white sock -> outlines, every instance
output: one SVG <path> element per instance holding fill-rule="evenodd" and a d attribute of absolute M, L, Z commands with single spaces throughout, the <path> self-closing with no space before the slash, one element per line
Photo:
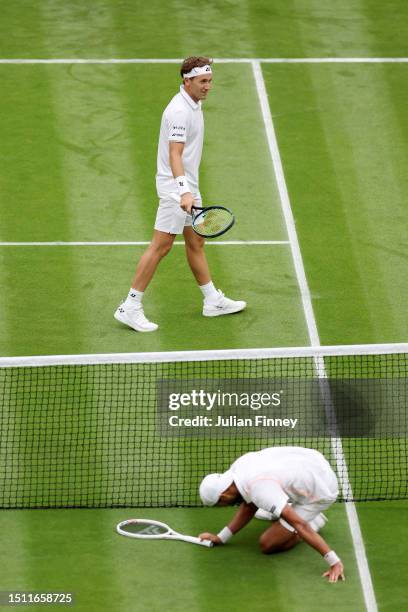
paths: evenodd
<path fill-rule="evenodd" d="M 141 303 L 144 293 L 135 289 L 131 288 L 125 301 L 126 306 L 134 306 Z"/>
<path fill-rule="evenodd" d="M 210 281 L 210 282 L 204 285 L 199 286 L 200 290 L 201 290 L 205 300 L 210 300 L 215 299 L 218 297 L 218 293 L 212 281 Z"/>

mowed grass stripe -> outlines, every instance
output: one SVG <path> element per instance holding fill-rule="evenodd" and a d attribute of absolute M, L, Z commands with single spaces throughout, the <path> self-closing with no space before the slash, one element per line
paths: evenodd
<path fill-rule="evenodd" d="M 0 155 L 2 167 L 2 179 L 0 189 L 0 232 L 1 240 L 20 240 L 28 236 L 32 239 L 40 239 L 51 232 L 61 240 L 69 240 L 69 212 L 66 205 L 67 196 L 64 187 L 62 150 L 58 141 L 52 95 L 52 88 L 49 78 L 49 70 L 45 66 L 23 67 L 18 73 L 6 66 L 0 66 L 0 76 L 2 84 L 2 95 L 0 101 L 0 127 L 2 135 L 0 143 Z"/>
<path fill-rule="evenodd" d="M 154 197 L 154 182 L 150 176 L 154 161 L 154 153 L 145 143 L 150 141 L 144 106 L 134 89 L 135 83 L 124 67 L 100 66 L 51 66 L 55 118 L 58 128 L 59 143 L 64 153 L 64 177 L 69 195 L 71 232 L 71 240 L 97 240 L 136 239 L 150 236 L 153 216 L 148 204 Z"/>
<path fill-rule="evenodd" d="M 30 108 L 24 108 L 23 130 L 48 132 L 38 124 L 38 115 L 43 113 L 43 122 L 51 124 L 55 136 L 35 142 L 35 152 L 27 151 L 27 143 L 23 141 L 22 154 L 38 166 L 30 171 L 30 177 L 35 174 L 37 186 L 42 175 L 43 181 L 34 192 L 32 179 L 21 181 L 27 190 L 23 223 L 14 223 L 12 214 L 3 234 L 3 241 L 31 241 L 66 240 L 60 215 L 62 195 L 69 209 L 69 238 L 73 241 L 146 240 L 151 234 L 157 206 L 155 183 L 157 141 L 162 111 L 178 89 L 180 82 L 177 67 L 164 65 L 110 66 L 81 65 L 69 66 L 18 66 L 20 88 L 19 99 L 31 101 Z M 230 237 L 237 240 L 286 240 L 277 198 L 273 175 L 267 156 L 267 146 L 261 119 L 257 110 L 256 90 L 248 85 L 252 80 L 250 66 L 220 65 L 215 74 L 214 89 L 204 107 L 206 123 L 206 140 L 203 153 L 201 189 L 206 204 L 221 203 L 231 207 L 238 219 Z M 15 67 L 2 66 L 9 78 L 5 79 L 7 93 L 13 101 L 16 94 L 13 87 Z M 47 103 L 51 107 L 46 116 L 38 104 L 46 83 L 48 87 Z M 8 169 L 13 188 L 21 173 L 20 165 L 14 164 Z M 159 90 L 144 86 L 151 79 L 161 84 Z M 60 176 L 56 175 L 56 165 L 58 158 L 64 164 Z M 4 117 L 13 113 L 12 108 L 5 108 Z"/>
<path fill-rule="evenodd" d="M 97 10 L 91 10 L 87 3 L 76 0 L 67 3 L 60 0 L 48 0 L 25 7 L 24 15 L 12 4 L 4 7 L 1 29 L 2 56 L 7 58 L 82 57 L 110 57 L 171 58 L 186 57 L 194 53 L 207 53 L 215 57 L 282 57 L 286 58 L 334 56 L 390 57 L 407 55 L 404 35 L 407 18 L 406 2 L 395 0 L 391 7 L 380 11 L 376 4 L 345 0 L 340 11 L 331 2 L 323 5 L 315 0 L 299 0 L 295 3 L 276 0 L 272 6 L 269 0 L 258 0 L 254 4 L 238 0 L 232 4 L 210 4 L 200 7 L 200 19 L 195 21 L 178 0 L 164 6 L 159 0 L 153 0 L 141 10 L 133 2 L 113 3 L 108 0 L 99 0 Z M 183 34 L 181 38 L 175 31 L 175 24 Z"/>
<path fill-rule="evenodd" d="M 282 166 L 281 158 L 276 138 L 275 131 L 269 109 L 265 107 L 267 103 L 267 96 L 263 76 L 258 62 L 253 62 L 254 77 L 255 77 L 273 163 L 279 187 L 281 201 L 291 242 L 296 274 L 302 296 L 302 301 L 309 337 L 312 344 L 320 345 L 320 340 L 318 332 L 310 294 L 299 244 L 289 196 Z M 358 569 L 367 609 L 374 612 L 377 608 L 363 542 L 357 516 L 354 505 L 350 504 L 346 509 L 357 561 Z M 333 444 L 337 457 L 337 465 L 340 479 L 339 484 L 346 495 L 348 495 L 350 488 L 347 471 L 340 440 L 333 440 Z M 323 359 L 316 361 L 316 369 L 325 371 Z M 327 405 L 326 410 L 329 419 L 332 412 L 331 406 Z"/>
<path fill-rule="evenodd" d="M 402 338 L 406 329 L 405 311 L 401 306 L 406 276 L 401 232 L 406 225 L 406 211 L 401 206 L 400 192 L 405 190 L 405 174 L 400 170 L 407 155 L 406 138 L 407 117 L 402 102 L 405 95 L 405 66 L 321 66 L 263 67 L 275 114 L 274 118 L 298 229 L 322 340 L 326 343 L 390 341 Z M 364 516 L 370 505 L 358 506 L 379 605 L 387 600 L 381 589 L 381 573 L 378 569 L 379 558 L 370 544 L 375 541 L 386 550 L 390 549 L 387 536 L 379 538 L 378 529 L 368 528 Z M 384 243 L 394 242 L 397 248 L 391 250 Z M 403 564 L 403 551 L 398 557 L 398 563 Z M 388 557 L 381 556 L 381 563 L 388 562 Z M 398 537 L 399 529 L 396 525 L 394 537 Z"/>
<path fill-rule="evenodd" d="M 13 346 L 3 344 L 5 354 L 75 353 L 246 347 L 302 344 L 299 339 L 306 336 L 289 254 L 258 246 L 259 252 L 245 253 L 236 246 L 227 250 L 208 249 L 215 284 L 231 296 L 248 300 L 248 311 L 226 320 L 203 320 L 201 313 L 201 297 L 180 249 L 176 249 L 166 258 L 146 295 L 147 313 L 160 324 L 159 334 L 137 335 L 113 322 L 112 312 L 128 289 L 141 249 L 113 251 L 102 249 L 92 253 L 80 248 L 71 253 L 35 253 L 35 247 L 19 254 L 13 252 L 13 285 L 9 292 L 19 304 L 24 291 L 30 290 L 32 312 L 36 313 L 27 332 L 23 324 L 24 311 L 15 311 L 16 328 L 23 330 L 13 335 Z M 55 130 L 49 137 L 50 143 L 56 143 L 52 169 L 55 174 L 60 159 L 60 182 L 65 198 L 69 239 L 135 239 L 139 233 L 145 236 L 152 226 L 157 204 L 154 192 L 154 177 L 158 126 L 163 108 L 178 86 L 179 78 L 170 66 L 105 67 L 77 66 L 73 69 L 53 65 L 47 68 L 46 76 L 51 79 L 48 118 Z M 203 194 L 232 206 L 238 222 L 230 234 L 232 240 L 286 239 L 272 169 L 268 158 L 267 144 L 250 67 L 222 66 L 222 73 L 206 106 L 207 133 L 202 168 Z M 34 234 L 26 227 L 24 239 L 43 239 L 48 232 L 54 240 L 60 229 L 58 213 L 61 203 L 50 188 L 45 201 L 55 203 L 53 223 L 40 225 Z M 78 282 L 59 282 L 58 275 L 73 260 Z M 151 77 L 164 84 L 157 96 L 142 85 Z M 17 219 L 7 238 L 22 238 Z M 188 325 L 180 326 L 180 315 L 189 303 Z M 81 323 L 80 332 L 70 319 L 78 310 Z M 230 114 L 237 98 L 240 113 Z M 245 127 L 245 147 L 239 146 Z M 106 293 L 106 279 L 110 279 L 109 298 Z M 26 121 L 36 121 L 27 110 Z"/>
<path fill-rule="evenodd" d="M 0 587 L 5 590 L 16 584 L 44 590 L 51 588 L 75 592 L 77 610 L 111 610 L 112 606 L 122 612 L 131 612 L 135 609 L 146 611 L 160 608 L 165 600 L 170 610 L 202 612 L 211 609 L 231 612 L 241 606 L 259 612 L 270 602 L 282 612 L 322 612 L 329 608 L 335 612 L 343 612 L 348 609 L 362 612 L 364 608 L 356 575 L 349 572 L 345 583 L 336 586 L 327 584 L 319 575 L 326 569 L 320 556 L 303 543 L 285 555 L 261 555 L 257 540 L 267 523 L 254 520 L 225 547 L 209 549 L 180 542 L 144 542 L 121 537 L 115 533 L 115 525 L 124 518 L 139 517 L 152 518 L 166 522 L 177 530 L 194 535 L 207 530 L 216 532 L 230 520 L 233 509 L 201 509 L 103 510 L 73 510 L 20 511 L 17 524 L 14 512 L 2 511 L 0 522 L 4 536 L 3 556 L 11 549 L 18 530 L 26 536 L 22 553 L 30 570 L 23 574 L 21 561 L 15 564 L 4 561 Z M 339 504 L 330 509 L 326 537 L 341 554 L 348 568 L 354 560 L 350 538 L 342 518 L 343 509 Z"/>
<path fill-rule="evenodd" d="M 162 263 L 145 297 L 145 310 L 160 325 L 158 332 L 153 334 L 138 334 L 113 320 L 113 312 L 127 288 L 136 262 L 145 247 L 123 246 L 119 248 L 113 246 L 56 248 L 52 247 L 7 247 L 9 266 L 0 270 L 0 284 L 7 289 L 7 304 L 13 324 L 13 333 L 8 335 L 4 326 L 0 338 L 0 353 L 4 356 L 20 355 L 98 353 L 269 347 L 306 344 L 307 338 L 289 251 L 286 246 L 281 247 L 232 245 L 227 247 L 209 248 L 207 253 L 216 284 L 233 298 L 247 298 L 248 308 L 243 313 L 228 317 L 206 318 L 202 316 L 202 297 L 187 265 L 183 248 L 175 248 Z M 23 303 L 24 295 L 30 295 L 30 320 L 27 326 L 26 309 L 14 305 Z M 60 282 L 66 266 L 72 266 L 75 271 L 75 284 L 68 275 L 67 282 Z"/>
<path fill-rule="evenodd" d="M 405 66 L 316 66 L 264 67 L 264 73 L 275 114 L 274 118 L 305 263 L 323 343 L 332 344 L 342 331 L 338 342 L 397 342 L 406 324 L 405 310 L 400 307 L 407 290 L 404 257 L 404 228 L 408 222 L 403 197 L 407 185 L 404 170 L 408 150 L 403 136 L 408 120 L 401 107 L 406 96 Z M 384 75 L 391 71 L 401 84 L 400 96 L 391 101 Z"/>
<path fill-rule="evenodd" d="M 43 236 L 43 232 L 52 232 L 63 240 L 69 240 L 70 216 L 65 188 L 63 155 L 59 146 L 54 114 L 52 91 L 48 71 L 40 67 L 33 72 L 30 67 L 17 77 L 13 72 L 0 70 L 3 85 L 0 103 L 0 127 L 3 134 L 0 145 L 0 154 L 3 171 L 0 192 L 0 239 L 20 238 L 27 235 L 37 238 Z M 42 339 L 51 335 L 56 331 L 51 322 L 56 322 L 58 330 L 53 340 L 58 342 L 58 335 L 67 336 L 67 325 L 63 315 L 67 301 L 67 292 L 71 295 L 78 290 L 77 272 L 70 253 L 65 257 L 63 269 L 52 269 L 52 255 L 47 258 L 39 268 L 32 270 L 29 253 L 25 252 L 22 258 L 15 257 L 15 252 L 5 249 L 0 254 L 0 271 L 2 291 L 2 324 L 0 328 L 0 353 L 5 354 L 15 351 L 17 341 L 22 351 L 29 348 L 35 352 L 41 351 Z M 76 301 L 70 303 L 69 332 L 79 352 L 84 351 Z M 47 307 L 36 309 L 37 303 L 43 303 Z"/>

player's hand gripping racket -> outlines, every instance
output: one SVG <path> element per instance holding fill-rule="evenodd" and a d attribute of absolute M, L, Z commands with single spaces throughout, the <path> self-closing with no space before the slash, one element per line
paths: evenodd
<path fill-rule="evenodd" d="M 144 539 L 162 539 L 179 540 L 212 548 L 213 544 L 210 540 L 202 540 L 199 538 L 180 534 L 171 529 L 167 524 L 158 521 L 147 519 L 130 519 L 121 522 L 117 525 L 116 529 L 119 534 L 129 537 Z"/>
<path fill-rule="evenodd" d="M 221 206 L 197 207 L 193 206 L 191 211 L 192 217 L 192 229 L 199 235 L 208 238 L 213 238 L 221 235 L 228 231 L 234 224 L 235 220 L 233 213 L 229 209 Z"/>

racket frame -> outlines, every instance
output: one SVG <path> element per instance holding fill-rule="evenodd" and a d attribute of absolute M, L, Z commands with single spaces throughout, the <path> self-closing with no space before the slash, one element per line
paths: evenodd
<path fill-rule="evenodd" d="M 192 216 L 192 228 L 195 233 L 205 238 L 214 238 L 222 235 L 231 229 L 235 222 L 235 217 L 231 210 L 226 207 L 219 205 L 213 205 L 215 206 L 201 207 L 192 206 L 191 212 Z M 222 210 L 226 210 L 231 216 L 231 220 L 228 226 L 222 230 L 216 233 L 209 235 L 200 233 L 199 228 L 199 223 L 197 229 L 195 225 L 195 220 L 204 212 L 215 209 Z M 199 211 L 197 214 L 192 213 L 194 210 Z"/>
<path fill-rule="evenodd" d="M 177 540 L 183 541 L 207 547 L 212 547 L 214 543 L 209 540 L 202 540 L 199 538 L 178 533 L 165 523 L 150 519 L 128 519 L 117 524 L 116 529 L 117 533 L 124 536 L 139 539 L 144 539 L 146 540 L 151 539 L 156 540 L 160 539 Z M 168 532 L 161 534 L 153 534 L 149 535 L 143 534 L 137 534 L 125 531 L 123 527 L 129 524 L 136 524 L 155 525 L 166 529 Z"/>

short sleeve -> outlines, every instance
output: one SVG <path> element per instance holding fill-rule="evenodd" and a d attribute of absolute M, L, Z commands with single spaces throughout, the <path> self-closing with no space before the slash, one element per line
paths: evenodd
<path fill-rule="evenodd" d="M 187 135 L 188 127 L 188 115 L 180 111 L 175 112 L 170 112 L 166 117 L 167 126 L 168 134 L 168 140 L 175 142 L 181 142 L 185 143 Z"/>
<path fill-rule="evenodd" d="M 272 513 L 279 517 L 282 511 L 287 504 L 289 498 L 278 483 L 274 480 L 270 479 L 263 479 L 255 482 L 251 485 L 250 490 L 251 501 L 259 508 Z"/>

